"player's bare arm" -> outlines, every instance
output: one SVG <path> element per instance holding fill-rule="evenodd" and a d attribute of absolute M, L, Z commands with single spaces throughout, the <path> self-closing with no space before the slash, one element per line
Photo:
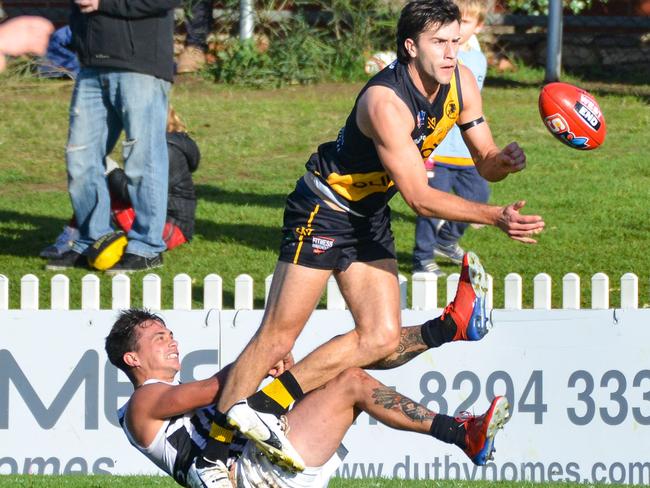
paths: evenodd
<path fill-rule="evenodd" d="M 184 384 L 174 385 L 163 383 L 154 383 L 141 386 L 136 389 L 130 400 L 126 416 L 126 420 L 129 430 L 140 445 L 147 446 L 153 441 L 164 421 L 175 416 L 215 403 L 221 386 L 225 380 L 229 367 L 226 367 L 213 376 L 207 379 Z"/>
<path fill-rule="evenodd" d="M 488 124 L 484 119 L 481 94 L 475 79 L 470 70 L 464 66 L 459 66 L 461 88 L 463 95 L 463 107 L 458 120 L 458 125 L 462 127 L 468 124 L 468 128 L 462 131 L 463 137 L 475 161 L 476 167 L 480 174 L 489 181 L 499 181 L 505 178 L 508 174 L 523 170 L 526 165 L 526 158 L 523 151 L 516 142 L 510 143 L 502 150 L 497 147 L 494 141 Z"/>
<path fill-rule="evenodd" d="M 413 129 L 413 119 L 407 107 L 392 90 L 379 86 L 373 86 L 360 99 L 357 114 L 357 122 L 363 133 L 374 141 L 379 156 L 384 167 L 409 206 L 419 215 L 458 221 L 479 223 L 497 226 L 513 239 L 528 243 L 535 242 L 532 236 L 543 228 L 543 220 L 538 216 L 519 215 L 517 203 L 506 207 L 493 206 L 470 201 L 429 187 L 422 158 L 410 135 Z"/>

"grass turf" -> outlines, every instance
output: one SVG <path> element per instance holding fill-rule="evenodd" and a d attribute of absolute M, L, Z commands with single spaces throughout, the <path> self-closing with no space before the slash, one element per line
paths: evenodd
<path fill-rule="evenodd" d="M 484 110 L 500 147 L 516 139 L 527 151 L 528 169 L 492 186 L 492 203 L 507 203 L 520 199 L 528 200 L 524 212 L 542 214 L 548 226 L 536 246 L 519 245 L 495 229 L 468 230 L 460 245 L 477 252 L 495 281 L 495 307 L 503 306 L 503 278 L 512 271 L 524 277 L 524 306 L 532 306 L 533 276 L 544 271 L 553 277 L 553 307 L 561 307 L 561 278 L 570 271 L 582 277 L 582 306 L 590 306 L 590 276 L 601 271 L 610 276 L 611 306 L 619 304 L 619 279 L 625 272 L 634 272 L 640 277 L 640 306 L 648 306 L 650 263 L 645 257 L 647 238 L 647 202 L 650 185 L 650 138 L 646 137 L 650 124 L 650 85 L 618 85 L 567 79 L 588 89 L 596 96 L 607 119 L 608 137 L 602 149 L 582 152 L 564 146 L 545 131 L 537 110 L 537 98 L 544 74 L 538 70 L 523 69 L 512 75 L 489 74 L 484 92 Z M 303 172 L 306 159 L 319 143 L 333 139 L 348 114 L 361 84 L 327 84 L 259 90 L 219 86 L 199 78 L 180 79 L 173 89 L 172 102 L 202 150 L 202 162 L 194 177 L 199 197 L 195 237 L 190 246 L 182 246 L 165 255 L 165 266 L 157 271 L 163 282 L 163 308 L 172 308 L 172 277 L 185 272 L 193 278 L 194 307 L 201 307 L 203 277 L 215 272 L 224 278 L 224 307 L 233 308 L 234 277 L 244 272 L 252 275 L 256 283 L 256 308 L 263 307 L 264 278 L 273 272 L 278 244 L 284 199 Z M 50 280 L 54 273 L 45 271 L 37 252 L 53 241 L 72 213 L 67 193 L 64 153 L 71 82 L 37 81 L 4 78 L 0 102 L 4 116 L 0 128 L 0 273 L 10 278 L 10 308 L 20 308 L 19 283 L 22 276 L 31 272 L 40 278 L 40 308 L 49 308 Z M 393 222 L 401 273 L 410 276 L 415 215 L 398 195 L 392 200 Z M 72 309 L 79 308 L 82 270 L 69 270 Z M 102 284 L 102 308 L 110 308 L 110 277 L 99 273 Z M 132 304 L 141 303 L 141 273 L 132 275 Z M 445 272 L 456 272 L 455 265 L 442 265 Z M 439 286 L 439 304 L 444 298 L 445 286 Z"/>

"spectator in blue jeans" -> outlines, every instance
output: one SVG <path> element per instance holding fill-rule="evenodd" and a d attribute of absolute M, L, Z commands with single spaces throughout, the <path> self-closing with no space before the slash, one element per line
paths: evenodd
<path fill-rule="evenodd" d="M 137 217 L 128 235 L 128 245 L 122 258 L 111 270 L 127 272 L 154 268 L 162 265 L 161 252 L 166 249 L 162 236 L 166 218 L 168 177 L 168 160 L 166 133 L 168 94 L 173 78 L 173 10 L 180 4 L 180 0 L 132 0 L 125 2 L 114 0 L 72 0 L 71 25 L 74 49 L 80 61 L 81 69 L 75 84 L 70 107 L 70 122 L 66 154 L 69 193 L 80 233 L 71 250 L 48 262 L 46 269 L 56 270 L 86 266 L 83 254 L 93 242 L 112 231 L 109 192 L 104 170 L 104 158 L 111 152 L 121 132 L 125 132 L 123 154 L 129 194 Z"/>
<path fill-rule="evenodd" d="M 441 191 L 454 193 L 465 199 L 484 203 L 488 201 L 490 193 L 487 181 L 478 173 L 471 155 L 463 139 L 459 128 L 455 126 L 425 162 L 429 186 Z M 461 264 L 465 252 L 458 244 L 469 224 L 465 223 L 417 216 L 416 220 L 415 235 L 415 244 L 413 254 L 413 272 L 431 272 L 440 277 L 445 275 L 436 262 L 435 258 L 446 258 L 456 264 Z M 454 0 L 461 13 L 460 45 L 458 53 L 459 62 L 469 68 L 476 79 L 480 90 L 482 89 L 487 69 L 487 61 L 475 36 L 482 28 L 488 9 L 487 0 Z"/>
<path fill-rule="evenodd" d="M 213 27 L 213 0 L 185 0 L 190 7 L 185 23 L 186 31 L 187 35 L 185 43 L 185 48 L 178 58 L 177 69 L 178 74 L 192 73 L 197 71 L 205 65 L 206 61 L 206 54 L 208 50 L 207 38 Z"/>

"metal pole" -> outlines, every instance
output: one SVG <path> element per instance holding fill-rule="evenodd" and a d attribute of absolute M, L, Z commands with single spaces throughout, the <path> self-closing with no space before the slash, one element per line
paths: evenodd
<path fill-rule="evenodd" d="M 547 41 L 546 66 L 545 83 L 559 81 L 561 72 L 562 31 L 563 18 L 562 7 L 562 0 L 550 0 L 549 7 Z"/>
<path fill-rule="evenodd" d="M 244 41 L 252 38 L 254 30 L 254 19 L 253 0 L 240 0 L 240 40 Z"/>

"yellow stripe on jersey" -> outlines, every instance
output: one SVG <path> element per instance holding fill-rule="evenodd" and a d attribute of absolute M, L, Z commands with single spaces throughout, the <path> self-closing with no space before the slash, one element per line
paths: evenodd
<path fill-rule="evenodd" d="M 434 155 L 434 161 L 450 165 L 466 167 L 470 167 L 475 165 L 474 160 L 471 158 L 458 157 L 446 156 L 442 156 Z"/>
<path fill-rule="evenodd" d="M 282 407 L 286 409 L 295 399 L 291 395 L 283 384 L 276 378 L 270 383 L 261 390 L 269 397 L 278 403 Z"/>
<path fill-rule="evenodd" d="M 450 88 L 444 102 L 441 117 L 437 122 L 433 131 L 426 138 L 422 144 L 420 151 L 423 159 L 427 159 L 456 123 L 460 112 L 459 91 L 458 80 L 456 77 L 456 72 L 455 70 L 450 83 Z"/>
<path fill-rule="evenodd" d="M 327 178 L 327 182 L 334 191 L 349 201 L 358 201 L 374 193 L 384 193 L 395 184 L 385 171 L 379 171 L 367 173 L 358 173 L 342 175 L 335 173 L 331 173 Z"/>
<path fill-rule="evenodd" d="M 297 264 L 300 252 L 303 244 L 303 240 L 305 235 L 310 236 L 312 231 L 311 225 L 315 216 L 318 212 L 321 206 L 317 204 L 314 209 L 311 213 L 307 223 L 305 228 L 304 226 L 295 230 L 299 235 L 299 240 L 293 262 L 295 264 Z"/>

